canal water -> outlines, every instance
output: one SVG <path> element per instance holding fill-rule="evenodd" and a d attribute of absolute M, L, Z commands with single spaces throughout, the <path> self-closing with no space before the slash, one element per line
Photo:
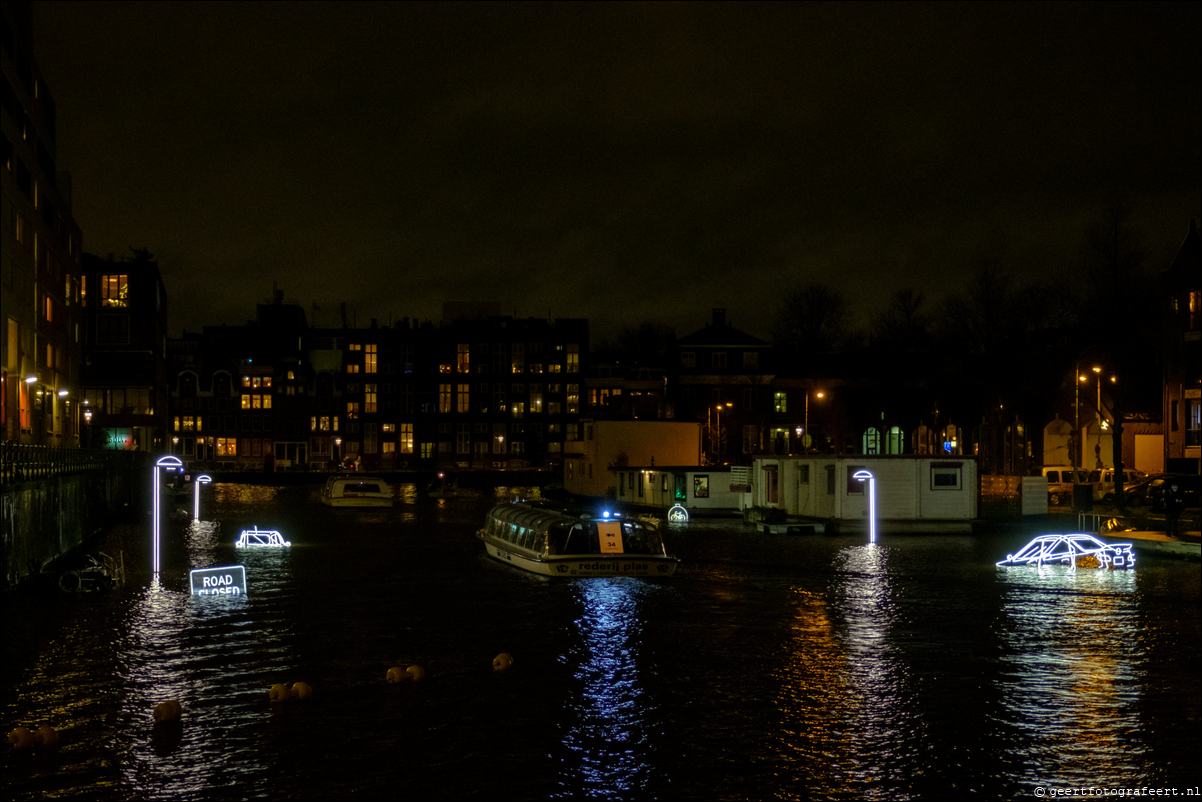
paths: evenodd
<path fill-rule="evenodd" d="M 701 521 L 665 530 L 669 549 L 683 560 L 672 580 L 539 578 L 488 559 L 474 536 L 494 496 L 427 501 L 405 486 L 401 505 L 387 510 L 328 509 L 317 504 L 316 488 L 218 484 L 205 489 L 201 523 L 188 522 L 183 498 L 164 529 L 161 583 L 150 581 L 149 518 L 105 532 L 95 549 L 124 558 L 129 581 L 106 595 L 65 595 L 53 588 L 15 593 L 3 605 L 3 727 L 56 727 L 62 740 L 58 751 L 3 754 L 5 799 L 412 798 L 457 799 L 828 799 L 1031 798 L 1038 788 L 1197 788 L 1200 776 L 1200 574 L 1197 562 L 1143 559 L 1134 571 L 997 568 L 994 563 L 1026 542 L 1026 536 L 885 535 L 875 547 L 857 537 L 766 535 L 731 520 Z M 239 564 L 246 566 L 248 595 L 203 600 L 189 595 L 188 569 Z M 251 526 L 279 530 L 293 545 L 283 550 L 235 550 L 236 535 Z M 272 704 L 269 687 L 301 680 L 313 686 L 313 698 Z M 151 710 L 166 698 L 183 703 L 182 724 L 154 727 Z M 427 670 L 422 683 L 386 684 L 387 669 L 414 663 Z M 503 651 L 515 658 L 510 672 L 492 672 L 492 659 Z"/>

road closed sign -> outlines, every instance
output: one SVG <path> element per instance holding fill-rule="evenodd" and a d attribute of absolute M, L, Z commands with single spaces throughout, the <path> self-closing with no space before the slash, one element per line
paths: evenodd
<path fill-rule="evenodd" d="M 244 596 L 247 592 L 245 567 L 241 565 L 190 570 L 191 593 L 195 596 L 215 597 L 220 596 Z"/>

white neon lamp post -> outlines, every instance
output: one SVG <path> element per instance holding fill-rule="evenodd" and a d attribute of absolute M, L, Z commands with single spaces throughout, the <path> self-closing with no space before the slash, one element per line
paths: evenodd
<path fill-rule="evenodd" d="M 160 571 L 161 507 L 161 490 L 160 467 L 173 471 L 182 470 L 183 464 L 176 456 L 166 456 L 159 459 L 155 464 L 153 472 L 152 495 L 152 570 L 156 578 Z"/>
<path fill-rule="evenodd" d="M 199 520 L 199 510 L 201 485 L 211 483 L 213 479 L 208 475 L 199 475 L 195 481 L 194 504 L 194 520 Z"/>
<path fill-rule="evenodd" d="M 875 544 L 876 538 L 875 488 L 875 477 L 871 472 L 865 469 L 860 469 L 853 476 L 855 479 L 868 482 L 869 516 L 869 526 L 870 544 Z"/>

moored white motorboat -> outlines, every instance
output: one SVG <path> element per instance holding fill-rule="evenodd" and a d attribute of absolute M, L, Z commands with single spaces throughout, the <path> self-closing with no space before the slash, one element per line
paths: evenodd
<path fill-rule="evenodd" d="M 376 477 L 355 475 L 330 477 L 321 491 L 320 499 L 322 504 L 335 507 L 391 507 L 395 503 L 390 486 L 383 479 Z"/>
<path fill-rule="evenodd" d="M 490 557 L 525 570 L 549 576 L 575 577 L 612 576 L 668 577 L 674 573 L 679 560 L 668 555 L 658 531 L 636 519 L 610 516 L 575 515 L 569 512 L 540 508 L 525 504 L 504 504 L 493 507 L 488 513 L 484 527 L 477 532 Z"/>

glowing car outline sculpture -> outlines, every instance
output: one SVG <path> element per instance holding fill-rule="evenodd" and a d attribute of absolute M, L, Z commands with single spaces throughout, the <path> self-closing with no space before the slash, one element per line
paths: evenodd
<path fill-rule="evenodd" d="M 258 530 L 257 525 L 251 530 L 243 530 L 235 546 L 239 548 L 246 547 L 290 547 L 290 541 L 286 541 L 278 531 L 272 530 Z"/>
<path fill-rule="evenodd" d="M 1071 533 L 1067 534 L 1052 534 L 1036 537 L 1016 553 L 997 563 L 999 567 L 1034 565 L 1066 565 L 1070 567 L 1098 567 L 1110 569 L 1122 568 L 1133 569 L 1136 561 L 1132 543 L 1106 543 L 1089 533 Z"/>

